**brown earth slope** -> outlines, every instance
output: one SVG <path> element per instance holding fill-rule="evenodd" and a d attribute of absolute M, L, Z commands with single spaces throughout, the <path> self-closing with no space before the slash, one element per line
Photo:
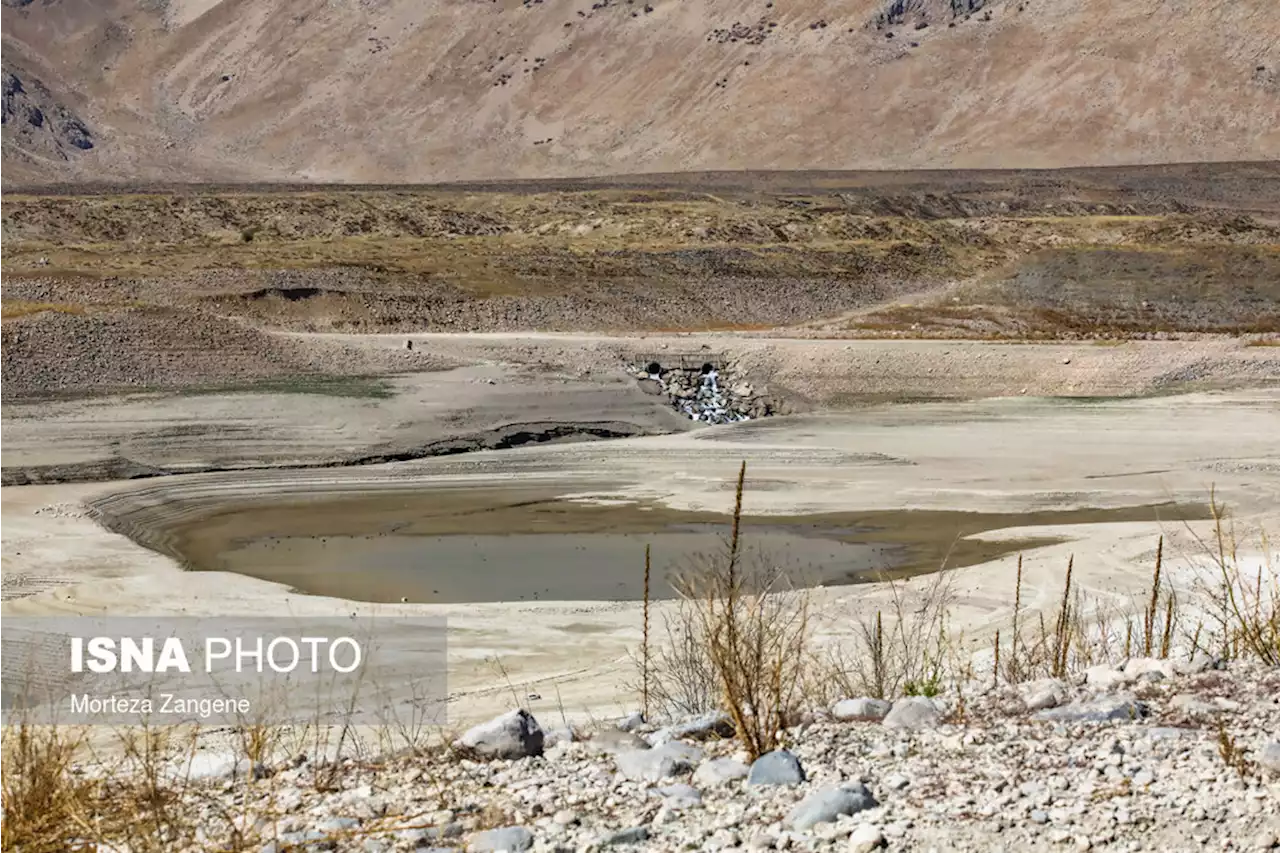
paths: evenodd
<path fill-rule="evenodd" d="M 431 350 L 381 349 L 369 358 L 275 332 L 556 331 L 638 333 L 716 329 L 799 337 L 932 337 L 998 339 L 1128 339 L 1206 333 L 1250 336 L 1250 343 L 1269 343 L 1280 329 L 1280 163 L 993 173 L 723 175 L 656 178 L 650 186 L 616 180 L 450 187 L 235 187 L 5 194 L 3 212 L 3 385 L 5 398 L 117 388 L 212 386 L 429 369 L 441 361 Z"/>
<path fill-rule="evenodd" d="M 1128 0 L 708 0 L 449 0 L 442 2 L 327 0 L 163 0 L 139 5 L 116 0 L 6 0 L 2 13 L 6 63 L 28 92 L 49 91 L 92 132 L 93 149 L 57 147 L 5 113 L 5 185 L 84 179 L 418 181 L 728 169 L 1028 167 L 1274 158 L 1280 155 L 1280 20 L 1274 0 Z"/>

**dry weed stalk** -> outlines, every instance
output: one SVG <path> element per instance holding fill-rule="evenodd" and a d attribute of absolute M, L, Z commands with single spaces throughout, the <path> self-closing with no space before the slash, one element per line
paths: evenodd
<path fill-rule="evenodd" d="M 721 699 L 747 752 L 754 758 L 775 748 L 778 735 L 792 717 L 800 700 L 810 637 L 809 599 L 807 593 L 789 588 L 782 573 L 763 560 L 745 564 L 741 542 L 741 522 L 746 466 L 745 461 L 739 469 L 730 537 L 723 555 L 698 560 L 675 578 L 674 585 L 683 599 L 696 605 L 687 613 L 697 620 L 691 632 L 701 639 L 720 690 Z"/>
<path fill-rule="evenodd" d="M 942 689 L 942 682 L 955 647 L 948 625 L 953 598 L 950 572 L 944 568 L 931 576 L 918 591 L 906 580 L 884 580 L 890 596 L 888 615 L 882 609 L 857 621 L 853 651 L 839 646 L 826 652 L 822 668 L 827 681 L 840 689 L 844 696 L 867 696 L 891 700 L 910 694 L 934 695 Z"/>
<path fill-rule="evenodd" d="M 1252 763 L 1238 746 L 1235 740 L 1226 729 L 1225 723 L 1220 721 L 1218 725 L 1217 741 L 1218 753 L 1226 765 L 1232 769 L 1243 779 L 1249 778 L 1253 773 L 1255 769 Z"/>
<path fill-rule="evenodd" d="M 1261 536 L 1262 556 L 1255 571 L 1243 563 L 1239 554 L 1237 534 L 1233 523 L 1227 522 L 1224 510 L 1211 490 L 1210 504 L 1214 525 L 1212 543 L 1192 534 L 1211 564 L 1212 578 L 1198 578 L 1200 597 L 1209 601 L 1205 614 L 1210 623 L 1208 640 L 1224 658 L 1250 656 L 1270 666 L 1280 666 L 1280 576 L 1272 559 L 1269 541 L 1264 532 Z M 1198 626 L 1196 643 L 1200 642 Z"/>
<path fill-rule="evenodd" d="M 646 721 L 650 719 L 650 615 L 651 591 L 650 585 L 651 575 L 651 546 L 646 543 L 643 584 L 642 664 L 642 715 Z"/>

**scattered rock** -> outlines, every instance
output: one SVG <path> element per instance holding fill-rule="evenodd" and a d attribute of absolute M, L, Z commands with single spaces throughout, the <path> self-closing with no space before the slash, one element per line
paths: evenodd
<path fill-rule="evenodd" d="M 836 720 L 845 721 L 856 721 L 879 722 L 883 720 L 893 707 L 892 703 L 884 700 L 871 698 L 851 698 L 838 701 L 832 706 L 831 713 Z"/>
<path fill-rule="evenodd" d="M 794 829 L 801 831 L 807 830 L 819 823 L 836 821 L 839 816 L 850 815 L 876 807 L 878 803 L 867 787 L 860 783 L 845 786 L 825 788 L 812 794 L 796 806 L 787 817 L 787 824 Z"/>
<path fill-rule="evenodd" d="M 640 843 L 649 840 L 649 830 L 643 826 L 637 826 L 613 832 L 601 838 L 599 842 L 600 846 L 605 847 L 620 845 Z"/>
<path fill-rule="evenodd" d="M 747 778 L 747 786 L 788 786 L 802 784 L 806 778 L 805 773 L 798 758 L 788 750 L 776 750 L 759 757 L 751 766 Z"/>
<path fill-rule="evenodd" d="M 698 790 L 687 784 L 679 783 L 655 789 L 656 793 L 662 797 L 666 806 L 675 809 L 684 809 L 700 805 L 702 801 L 702 795 Z"/>
<path fill-rule="evenodd" d="M 887 728 L 897 728 L 915 730 L 935 727 L 941 722 L 942 714 L 935 702 L 927 697 L 913 696 L 897 700 L 883 720 L 883 725 Z"/>
<path fill-rule="evenodd" d="M 666 394 L 676 409 L 693 420 L 715 424 L 733 423 L 766 416 L 773 413 L 775 406 L 748 382 L 731 380 L 711 363 L 707 362 L 696 368 L 683 366 L 677 367 L 665 366 L 655 361 L 640 367 L 632 367 L 631 371 L 645 391 L 652 394 Z"/>
<path fill-rule="evenodd" d="M 456 742 L 457 746 L 483 758 L 512 759 L 541 755 L 544 747 L 544 733 L 533 716 L 525 709 L 517 709 L 471 728 Z"/>
<path fill-rule="evenodd" d="M 522 826 L 511 826 L 476 833 L 472 836 L 467 846 L 468 853 L 499 853 L 499 851 L 517 853 L 530 849 L 534 842 L 534 835 L 530 830 Z"/>
<path fill-rule="evenodd" d="M 1076 702 L 1062 707 L 1044 710 L 1034 714 L 1037 719 L 1059 722 L 1099 722 L 1140 720 L 1149 713 L 1146 704 L 1126 695 L 1103 695 L 1097 697 Z"/>
<path fill-rule="evenodd" d="M 731 737 L 734 733 L 734 728 L 730 717 L 722 711 L 713 711 L 683 721 L 677 724 L 660 729 L 648 736 L 647 741 L 655 747 L 670 741 L 683 739 L 702 740 L 714 737 Z"/>
<path fill-rule="evenodd" d="M 859 825 L 849 836 L 848 853 L 870 853 L 885 845 L 884 835 L 879 828 L 873 825 L 864 823 Z"/>
<path fill-rule="evenodd" d="M 698 766 L 694 774 L 694 780 L 699 784 L 706 786 L 722 785 L 728 782 L 746 778 L 750 769 L 746 764 L 731 758 L 716 758 L 705 762 Z"/>
<path fill-rule="evenodd" d="M 617 729 L 604 729 L 595 733 L 588 741 L 588 745 L 597 752 L 612 753 L 623 751 L 648 750 L 650 746 L 649 742 L 634 732 Z"/>
<path fill-rule="evenodd" d="M 1265 745 L 1259 753 L 1257 761 L 1262 768 L 1275 773 L 1280 774 L 1280 741 L 1274 741 Z"/>
<path fill-rule="evenodd" d="M 673 741 L 651 749 L 635 750 L 618 752 L 614 757 L 618 771 L 626 778 L 635 781 L 657 782 L 669 778 L 690 773 L 703 756 L 702 751 L 692 746 L 677 741 Z"/>

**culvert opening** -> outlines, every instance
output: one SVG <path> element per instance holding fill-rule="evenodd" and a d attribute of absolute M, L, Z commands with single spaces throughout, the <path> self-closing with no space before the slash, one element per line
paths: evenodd
<path fill-rule="evenodd" d="M 691 353 L 671 353 L 639 359 L 628 369 L 649 393 L 665 395 L 674 409 L 694 421 L 711 424 L 735 423 L 768 416 L 775 413 L 775 405 L 763 392 L 735 373 L 725 357 L 704 352 Z"/>

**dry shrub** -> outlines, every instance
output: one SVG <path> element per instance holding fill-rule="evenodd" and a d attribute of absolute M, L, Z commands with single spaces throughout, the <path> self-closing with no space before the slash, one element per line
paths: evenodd
<path fill-rule="evenodd" d="M 646 692 L 644 684 L 646 671 L 648 704 L 660 717 L 675 718 L 699 714 L 721 707 L 721 691 L 718 675 L 711 661 L 697 603 L 683 599 L 675 601 L 674 611 L 664 615 L 662 633 L 657 644 L 648 645 L 648 652 L 635 661 L 641 683 L 636 686 L 643 697 Z"/>
<path fill-rule="evenodd" d="M 764 556 L 747 554 L 741 544 L 741 519 L 746 466 L 744 461 L 738 475 L 731 532 L 722 554 L 694 556 L 672 581 L 684 605 L 676 613 L 684 620 L 677 629 L 691 655 L 684 658 L 692 694 L 706 685 L 702 678 L 709 670 L 719 693 L 720 702 L 731 718 L 738 736 L 753 759 L 777 747 L 779 734 L 795 716 L 802 697 L 806 662 L 810 659 L 810 613 L 808 592 L 792 588 L 785 573 Z"/>
<path fill-rule="evenodd" d="M 1103 599 L 1092 599 L 1076 584 L 1074 557 L 1069 558 L 1056 611 L 1047 618 L 1044 612 L 1038 613 L 1029 631 L 1022 607 L 1023 564 L 1020 556 L 1015 579 L 1012 625 L 1005 635 L 1010 639 L 1006 647 L 997 633 L 994 652 L 996 681 L 1002 678 L 1011 685 L 1045 677 L 1061 678 L 1099 663 L 1118 663 L 1134 656 L 1169 658 L 1183 616 L 1179 595 L 1163 569 L 1163 540 L 1158 541 L 1151 582 L 1141 602 L 1133 602 L 1130 606 L 1108 605 Z"/>
<path fill-rule="evenodd" d="M 0 824 L 0 848 L 34 853 L 75 849 L 72 840 L 84 833 L 85 815 L 91 814 L 97 783 L 74 772 L 75 757 L 84 745 L 85 731 L 49 726 L 37 726 L 22 722 L 6 729 L 4 736 L 0 792 L 3 802 L 3 820 Z"/>
<path fill-rule="evenodd" d="M 1255 567 L 1240 557 L 1235 525 L 1227 519 L 1225 511 L 1211 491 L 1210 502 L 1214 524 L 1211 540 L 1195 537 L 1209 569 L 1197 575 L 1195 591 L 1200 614 L 1208 624 L 1197 626 L 1192 645 L 1229 658 L 1251 657 L 1270 666 L 1280 666 L 1280 575 L 1272 559 L 1269 541 L 1264 532 L 1260 537 L 1262 556 Z"/>
<path fill-rule="evenodd" d="M 947 623 L 954 598 L 951 573 L 944 568 L 918 583 L 898 579 L 885 581 L 890 597 L 887 619 L 885 610 L 878 610 L 872 615 L 858 619 L 852 648 L 840 644 L 826 651 L 823 670 L 828 680 L 845 696 L 865 696 L 891 700 L 906 695 L 935 695 L 942 691 L 944 677 L 957 645 Z"/>

